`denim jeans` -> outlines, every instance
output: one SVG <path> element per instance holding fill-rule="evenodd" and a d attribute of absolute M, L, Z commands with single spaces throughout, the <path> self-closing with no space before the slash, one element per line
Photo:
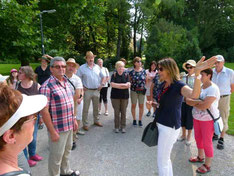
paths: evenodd
<path fill-rule="evenodd" d="M 29 147 L 27 147 L 23 150 L 24 154 L 28 161 L 29 158 L 30 157 L 35 155 L 36 154 L 36 150 L 37 136 L 38 128 L 39 120 L 40 116 L 38 115 L 37 121 L 35 123 L 34 127 L 33 138 L 32 142 L 27 146 Z M 29 153 L 29 157 L 28 156 Z"/>

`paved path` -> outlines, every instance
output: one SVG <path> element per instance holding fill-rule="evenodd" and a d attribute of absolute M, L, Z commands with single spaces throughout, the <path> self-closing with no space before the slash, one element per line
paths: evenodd
<path fill-rule="evenodd" d="M 104 126 L 103 128 L 91 126 L 89 131 L 83 136 L 79 136 L 77 143 L 77 148 L 71 153 L 70 162 L 72 168 L 80 170 L 82 176 L 158 176 L 156 159 L 157 157 L 156 147 L 149 148 L 140 141 L 142 133 L 144 128 L 134 127 L 132 125 L 132 119 L 130 109 L 130 101 L 129 103 L 127 117 L 127 126 L 125 134 L 119 133 L 117 134 L 113 132 L 114 120 L 113 113 L 113 109 L 110 102 L 108 105 L 109 111 L 109 116 L 100 115 L 100 120 Z M 200 164 L 190 164 L 187 159 L 192 155 L 196 156 L 196 145 L 194 139 L 192 145 L 188 147 L 184 143 L 178 142 L 174 145 L 171 157 L 173 164 L 174 176 L 195 176 L 196 172 L 195 171 Z M 225 148 L 222 152 L 214 148 L 214 160 L 212 166 L 212 172 L 206 175 L 213 176 L 234 176 L 234 136 L 227 136 L 225 139 Z M 48 159 L 48 141 L 46 128 L 38 131 L 38 145 L 37 152 L 44 157 L 44 160 L 38 163 L 32 170 L 33 176 L 48 176 L 48 171 L 47 167 Z M 145 116 L 143 122 L 144 127 L 153 119 Z M 92 123 L 92 113 L 90 109 L 89 119 Z M 215 142 L 213 147 L 216 147 L 217 142 Z"/>

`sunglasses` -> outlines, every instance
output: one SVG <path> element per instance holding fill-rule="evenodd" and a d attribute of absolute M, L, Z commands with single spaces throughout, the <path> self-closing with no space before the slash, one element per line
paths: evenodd
<path fill-rule="evenodd" d="M 61 65 L 63 66 L 57 65 L 51 67 L 58 69 L 63 68 L 63 69 L 66 68 L 66 65 Z"/>
<path fill-rule="evenodd" d="M 141 61 L 136 61 L 137 63 L 141 63 Z"/>
<path fill-rule="evenodd" d="M 186 67 L 186 69 L 193 69 L 193 67 Z"/>
<path fill-rule="evenodd" d="M 163 68 L 162 67 L 158 67 L 158 69 L 161 73 L 163 70 Z"/>
<path fill-rule="evenodd" d="M 37 119 L 37 115 L 35 116 L 34 117 L 34 118 L 29 119 L 24 122 L 25 123 L 23 124 L 28 123 L 32 121 L 34 121 L 34 123 Z"/>

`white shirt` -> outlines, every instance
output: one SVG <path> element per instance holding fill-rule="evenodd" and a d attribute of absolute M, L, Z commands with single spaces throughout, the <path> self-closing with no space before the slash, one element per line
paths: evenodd
<path fill-rule="evenodd" d="M 216 98 L 214 102 L 211 105 L 209 109 L 211 113 L 215 119 L 219 117 L 218 103 L 220 98 L 220 94 L 218 86 L 216 84 L 212 83 L 211 86 L 210 86 L 205 89 L 202 88 L 201 90 L 200 99 L 204 100 L 207 97 L 214 97 Z M 201 110 L 194 107 L 192 111 L 192 112 L 194 119 L 196 119 L 202 121 L 206 121 L 213 120 L 212 118 L 207 111 L 208 110 Z"/>
<path fill-rule="evenodd" d="M 74 85 L 74 87 L 71 85 L 70 83 L 70 86 L 73 94 L 74 96 L 75 92 L 74 88 L 77 89 L 83 89 L 83 85 L 81 80 L 77 75 L 73 74 L 71 78 L 68 78 L 72 83 Z"/>
<path fill-rule="evenodd" d="M 185 76 L 182 76 L 181 81 L 188 85 L 189 87 L 193 89 L 195 80 L 195 74 L 192 74 L 190 77 L 187 73 Z"/>
<path fill-rule="evenodd" d="M 212 82 L 214 82 L 219 88 L 221 97 L 223 95 L 230 95 L 231 93 L 231 84 L 234 84 L 234 71 L 231 69 L 224 67 L 223 67 L 222 71 L 218 73 L 217 73 L 215 68 L 213 69 L 213 73 Z"/>
<path fill-rule="evenodd" d="M 101 80 L 104 76 L 101 71 L 100 67 L 98 65 L 94 64 L 95 65 L 91 68 L 89 67 L 87 63 L 82 65 L 81 65 L 76 74 L 76 75 L 80 77 L 84 86 L 85 87 L 89 89 L 97 89 L 101 84 Z"/>
<path fill-rule="evenodd" d="M 100 68 L 102 73 L 104 76 L 105 77 L 109 77 L 110 76 L 109 73 L 108 69 L 105 67 L 101 67 L 103 68 Z M 107 81 L 103 87 L 108 87 L 108 83 Z"/>

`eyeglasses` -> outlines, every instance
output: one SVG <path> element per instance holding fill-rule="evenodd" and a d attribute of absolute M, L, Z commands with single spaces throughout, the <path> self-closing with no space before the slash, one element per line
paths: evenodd
<path fill-rule="evenodd" d="M 66 68 L 66 65 L 61 65 L 63 66 L 57 65 L 51 67 L 58 69 L 63 68 L 63 69 Z"/>
<path fill-rule="evenodd" d="M 26 123 L 30 123 L 28 122 L 34 121 L 34 123 L 37 119 L 37 115 L 35 115 L 34 118 L 29 119 L 24 122 L 24 124 Z"/>
<path fill-rule="evenodd" d="M 141 61 L 136 61 L 137 63 L 141 63 Z"/>
<path fill-rule="evenodd" d="M 193 69 L 193 67 L 186 67 L 186 69 Z"/>
<path fill-rule="evenodd" d="M 162 67 L 158 67 L 158 69 L 161 73 L 163 70 L 163 68 Z"/>

